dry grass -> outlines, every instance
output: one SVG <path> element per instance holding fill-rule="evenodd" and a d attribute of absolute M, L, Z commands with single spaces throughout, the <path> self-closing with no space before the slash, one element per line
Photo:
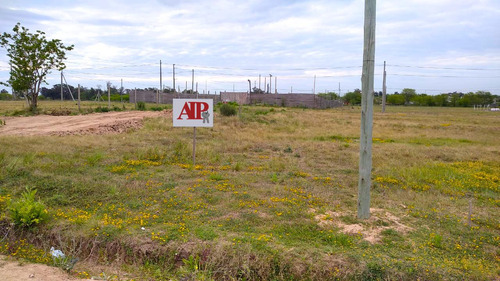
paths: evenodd
<path fill-rule="evenodd" d="M 215 117 L 215 127 L 197 130 L 197 166 L 190 165 L 192 128 L 172 128 L 171 120 L 160 118 L 146 120 L 143 129 L 118 135 L 53 137 L 0 137 L 0 158 L 0 198 L 16 197 L 26 184 L 37 188 L 53 219 L 40 230 L 51 238 L 55 231 L 61 237 L 38 245 L 45 249 L 52 243 L 85 259 L 87 263 L 125 265 L 130 272 L 139 269 L 144 278 L 208 280 L 303 280 L 350 279 L 359 280 L 396 279 L 447 280 L 451 279 L 494 280 L 499 275 L 499 227 L 498 223 L 500 158 L 498 112 L 476 112 L 471 109 L 391 107 L 382 115 L 376 107 L 374 124 L 372 205 L 374 209 L 372 219 L 363 222 L 355 218 L 358 174 L 360 109 L 348 107 L 328 110 L 309 110 L 292 108 L 244 107 L 241 117 Z M 467 226 L 469 194 L 473 201 L 473 226 Z M 78 250 L 68 242 L 75 237 L 82 239 Z M 7 217 L 0 199 L 0 211 Z"/>

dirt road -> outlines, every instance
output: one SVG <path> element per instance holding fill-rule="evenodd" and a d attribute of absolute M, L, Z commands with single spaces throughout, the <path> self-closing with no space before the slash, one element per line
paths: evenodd
<path fill-rule="evenodd" d="M 58 116 L 42 115 L 27 117 L 0 117 L 0 120 L 4 120 L 5 125 L 0 126 L 0 135 L 16 135 L 20 136 L 43 135 L 74 135 L 95 134 L 120 133 L 132 128 L 139 128 L 142 124 L 142 120 L 147 117 L 152 117 L 167 116 L 169 112 L 133 111 L 127 111 L 125 112 L 119 112 L 97 113 L 85 115 L 69 116 Z"/>
<path fill-rule="evenodd" d="M 76 280 L 80 281 L 91 280 L 89 279 L 80 279 L 72 277 L 63 271 L 62 269 L 40 264 L 21 264 L 20 262 L 7 258 L 4 256 L 0 256 L 0 280 L 5 281 L 65 281 Z"/>

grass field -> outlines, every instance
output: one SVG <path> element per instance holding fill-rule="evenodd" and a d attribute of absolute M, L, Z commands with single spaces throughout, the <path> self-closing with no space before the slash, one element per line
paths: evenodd
<path fill-rule="evenodd" d="M 240 116 L 230 117 L 215 116 L 214 127 L 197 129 L 196 166 L 191 165 L 192 128 L 172 128 L 172 120 L 161 118 L 147 119 L 141 129 L 122 134 L 106 135 L 13 137 L 0 135 L 0 208 L 1 228 L 0 253 L 31 261 L 52 264 L 48 252 L 52 246 L 80 260 L 72 271 L 73 276 L 87 277 L 100 274 L 110 280 L 473 280 L 498 280 L 500 271 L 500 114 L 475 110 L 464 108 L 389 107 L 384 115 L 375 107 L 373 139 L 373 163 L 371 199 L 372 218 L 365 221 L 356 219 L 360 120 L 360 109 L 356 107 L 322 110 L 274 107 L 244 106 Z M 17 200 L 26 187 L 37 189 L 36 196 L 47 206 L 48 221 L 31 228 L 12 227 L 7 202 Z M 73 103 L 42 102 L 42 108 L 76 111 Z M 11 115 L 20 104 L 1 102 L 0 113 Z"/>

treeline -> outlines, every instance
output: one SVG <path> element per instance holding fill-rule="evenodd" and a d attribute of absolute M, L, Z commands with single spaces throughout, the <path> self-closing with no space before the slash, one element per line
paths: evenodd
<path fill-rule="evenodd" d="M 448 93 L 444 93 L 437 95 L 417 94 L 414 89 L 406 88 L 400 92 L 396 92 L 392 94 L 387 94 L 386 101 L 386 105 L 405 105 L 426 106 L 471 107 L 480 105 L 484 106 L 491 105 L 499 101 L 500 101 L 500 97 L 497 95 L 493 95 L 489 92 L 485 91 L 481 91 L 465 93 L 458 92 Z M 361 104 L 361 90 L 357 89 L 352 92 L 348 92 L 341 98 L 334 92 L 318 94 L 321 96 L 330 99 L 339 99 L 343 100 L 345 104 L 356 105 Z M 382 104 L 382 92 L 374 92 L 374 104 Z"/>
<path fill-rule="evenodd" d="M 107 100 L 108 91 L 107 87 L 104 89 L 96 88 L 92 88 L 80 87 L 80 99 L 83 100 Z M 40 94 L 42 99 L 53 100 L 61 100 L 61 84 L 55 84 L 50 88 L 42 87 Z M 128 95 L 127 91 L 121 88 L 115 87 L 117 86 L 109 85 L 111 100 L 116 101 L 128 101 Z M 78 88 L 70 85 L 63 85 L 62 89 L 63 99 L 65 100 L 78 99 Z"/>
<path fill-rule="evenodd" d="M 110 96 L 112 101 L 129 101 L 129 95 L 134 93 L 134 90 L 141 91 L 152 91 L 156 92 L 158 90 L 157 88 L 131 89 L 127 89 L 119 88 L 109 83 L 103 90 L 100 86 L 95 88 L 91 87 L 92 88 L 80 87 L 80 96 L 81 100 L 98 100 L 100 99 L 107 100 L 108 90 L 108 85 L 110 90 Z M 42 87 L 41 91 L 41 95 L 42 99 L 59 100 L 61 99 L 61 84 L 56 84 L 51 88 Z M 69 85 L 63 85 L 63 96 L 64 100 L 72 99 L 71 95 L 73 95 L 74 99 L 77 99 L 77 87 Z M 172 88 L 166 87 L 163 90 L 164 93 L 170 93 L 174 92 Z M 191 93 L 191 90 L 184 90 L 183 93 Z"/>

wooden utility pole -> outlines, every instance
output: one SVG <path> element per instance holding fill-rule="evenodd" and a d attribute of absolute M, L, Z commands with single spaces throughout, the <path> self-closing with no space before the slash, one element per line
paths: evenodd
<path fill-rule="evenodd" d="M 194 69 L 192 69 L 192 86 L 191 91 L 192 89 L 192 94 L 194 94 Z"/>
<path fill-rule="evenodd" d="M 315 94 L 316 84 L 316 75 L 314 76 L 313 89 L 313 94 Z"/>
<path fill-rule="evenodd" d="M 385 111 L 386 103 L 386 61 L 384 61 L 383 81 L 383 85 L 382 90 L 383 90 L 382 97 L 382 113 L 386 112 Z"/>
<path fill-rule="evenodd" d="M 81 97 L 80 94 L 80 84 L 78 84 L 78 108 L 79 112 L 81 111 L 80 102 L 81 99 L 79 98 Z"/>
<path fill-rule="evenodd" d="M 272 76 L 273 75 L 269 74 L 270 78 L 269 85 L 269 94 L 273 93 L 272 92 Z"/>
<path fill-rule="evenodd" d="M 173 64 L 173 87 L 174 93 L 176 89 L 175 84 L 175 64 Z"/>
<path fill-rule="evenodd" d="M 61 101 L 63 101 L 63 71 L 61 71 L 61 84 L 60 82 L 61 89 L 61 93 L 60 91 L 61 97 Z"/>
<path fill-rule="evenodd" d="M 108 85 L 108 106 L 109 108 L 111 104 L 110 101 L 110 83 L 108 83 L 107 87 Z"/>
<path fill-rule="evenodd" d="M 193 170 L 196 162 L 196 127 L 193 127 L 193 153 L 192 157 L 193 163 Z M 194 69 L 192 69 L 192 88 L 191 88 L 193 95 L 194 93 Z M 198 99 L 198 93 L 196 93 L 196 99 Z"/>
<path fill-rule="evenodd" d="M 123 93 L 123 79 L 121 79 L 120 95 L 120 102 L 123 103 L 122 95 Z"/>
<path fill-rule="evenodd" d="M 375 44 L 376 8 L 376 0 L 365 0 L 364 29 L 364 42 L 363 61 L 362 84 L 362 101 L 360 147 L 359 179 L 358 184 L 358 204 L 357 217 L 360 219 L 368 219 L 370 216 L 370 196 L 371 180 L 372 158 L 372 139 L 373 117 L 374 78 Z"/>
<path fill-rule="evenodd" d="M 277 91 L 277 76 L 275 76 L 275 94 L 279 93 Z"/>
<path fill-rule="evenodd" d="M 159 99 L 159 103 L 161 103 L 161 95 L 163 91 L 162 82 L 162 62 L 160 59 L 160 88 Z"/>
<path fill-rule="evenodd" d="M 11 89 L 12 99 L 14 100 L 16 99 L 16 95 L 14 91 L 13 87 L 11 84 Z M 12 64 L 10 64 L 10 73 L 12 73 Z"/>

